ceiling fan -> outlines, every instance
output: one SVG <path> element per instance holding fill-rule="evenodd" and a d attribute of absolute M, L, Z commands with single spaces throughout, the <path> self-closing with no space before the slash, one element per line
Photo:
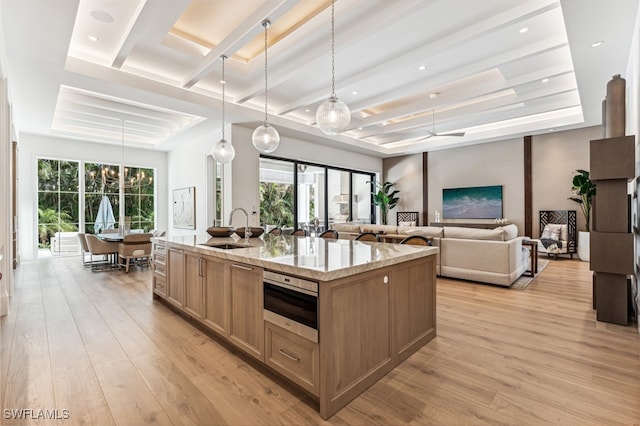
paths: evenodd
<path fill-rule="evenodd" d="M 427 130 L 429 129 L 424 130 L 428 133 L 428 135 L 419 139 L 418 138 L 418 142 L 435 136 L 442 137 L 461 137 L 465 136 L 465 132 L 438 133 L 435 130 L 435 110 L 432 110 L 432 130 Z"/>

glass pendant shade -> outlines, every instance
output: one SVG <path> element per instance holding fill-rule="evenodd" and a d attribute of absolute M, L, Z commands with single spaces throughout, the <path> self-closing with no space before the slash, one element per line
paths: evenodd
<path fill-rule="evenodd" d="M 212 154 L 215 160 L 219 163 L 225 164 L 231 162 L 235 157 L 235 150 L 233 146 L 224 139 L 221 139 L 214 147 L 212 150 Z"/>
<path fill-rule="evenodd" d="M 257 127 L 254 131 L 252 137 L 253 145 L 259 152 L 264 153 L 270 153 L 274 151 L 279 147 L 280 137 L 277 131 L 274 127 L 270 126 L 268 122 L 264 122 L 262 126 Z"/>
<path fill-rule="evenodd" d="M 335 96 L 332 96 L 319 106 L 316 112 L 316 121 L 319 128 L 325 133 L 329 135 L 335 135 L 340 133 L 346 129 L 350 122 L 351 116 L 348 106 L 342 101 Z"/>

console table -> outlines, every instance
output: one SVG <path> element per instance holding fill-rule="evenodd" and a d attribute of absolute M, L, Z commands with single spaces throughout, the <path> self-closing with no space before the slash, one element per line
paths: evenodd
<path fill-rule="evenodd" d="M 478 223 L 446 222 L 448 223 L 442 222 L 431 222 L 429 226 L 445 227 L 449 226 L 462 227 L 474 228 L 485 229 L 493 229 L 497 227 L 504 226 L 511 224 L 510 222 L 500 224 L 492 222 L 493 223 Z"/>

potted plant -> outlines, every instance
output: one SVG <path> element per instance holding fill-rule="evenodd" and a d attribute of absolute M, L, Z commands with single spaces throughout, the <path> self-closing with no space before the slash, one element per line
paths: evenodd
<path fill-rule="evenodd" d="M 585 218 L 585 231 L 579 231 L 578 246 L 578 255 L 581 260 L 585 261 L 589 261 L 590 223 L 590 216 L 593 199 L 596 193 L 596 187 L 590 179 L 588 171 L 577 169 L 574 174 L 571 189 L 574 196 L 568 198 L 579 204 L 582 212 Z"/>
<path fill-rule="evenodd" d="M 387 181 L 383 183 L 381 183 L 374 181 L 369 181 L 374 184 L 376 190 L 371 193 L 373 197 L 374 203 L 380 207 L 382 220 L 382 225 L 387 225 L 387 218 L 388 212 L 396 206 L 400 199 L 396 195 L 401 191 L 397 190 L 393 190 L 393 183 Z"/>

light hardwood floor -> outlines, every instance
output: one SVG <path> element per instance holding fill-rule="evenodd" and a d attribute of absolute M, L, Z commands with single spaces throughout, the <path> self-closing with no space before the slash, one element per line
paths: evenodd
<path fill-rule="evenodd" d="M 244 356 L 237 356 L 151 297 L 150 271 L 92 273 L 81 265 L 78 257 L 24 264 L 18 269 L 10 314 L 1 320 L 0 376 L 2 408 L 0 424 L 37 424 L 138 425 L 150 423 L 183 425 L 324 424 L 422 424 L 593 425 L 640 425 L 640 339 L 635 325 L 626 327 L 596 322 L 591 305 L 591 276 L 586 263 L 563 259 L 552 262 L 525 291 L 444 279 L 438 279 L 437 306 L 438 336 L 410 358 L 325 423 L 316 412 L 317 406 L 304 394 Z M 6 409 L 69 409 L 70 420 L 8 421 Z"/>

